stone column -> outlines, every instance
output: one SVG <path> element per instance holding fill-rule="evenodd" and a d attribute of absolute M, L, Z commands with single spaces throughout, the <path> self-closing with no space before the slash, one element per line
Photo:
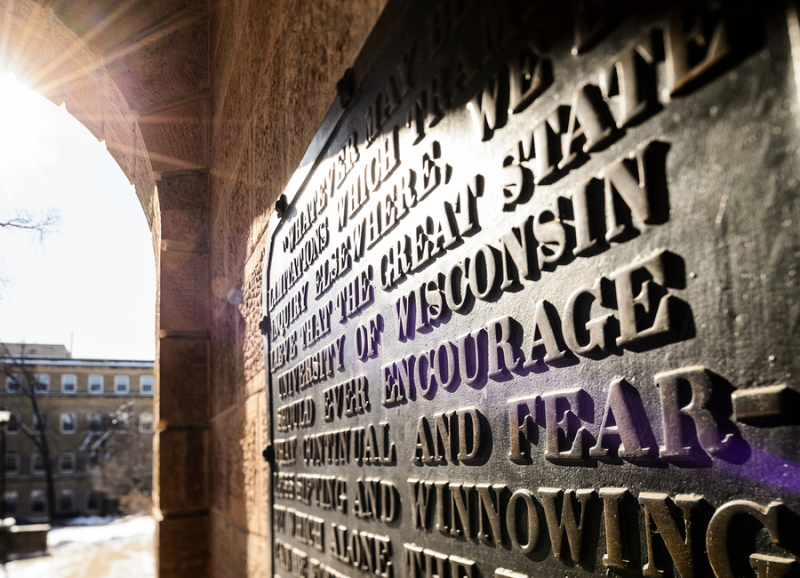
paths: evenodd
<path fill-rule="evenodd" d="M 163 174 L 156 184 L 161 220 L 157 254 L 158 286 L 157 311 L 157 345 L 155 412 L 157 422 L 154 443 L 154 503 L 157 522 L 156 552 L 158 575 L 162 578 L 190 575 L 194 577 L 206 576 L 208 563 L 208 471 L 209 305 L 207 212 L 208 176 L 206 171 L 175 171 Z"/>

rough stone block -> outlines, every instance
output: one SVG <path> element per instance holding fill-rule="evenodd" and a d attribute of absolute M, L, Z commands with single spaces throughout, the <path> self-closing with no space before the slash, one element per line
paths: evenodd
<path fill-rule="evenodd" d="M 248 432 L 244 405 L 238 405 L 225 414 L 222 421 L 225 450 L 226 473 L 225 484 L 225 491 L 227 495 L 227 506 L 226 513 L 234 523 L 244 528 L 247 524 L 247 478 L 246 469 L 249 462 L 245 459 L 248 452 L 248 444 L 252 443 L 248 438 Z"/>
<path fill-rule="evenodd" d="M 47 39 L 48 46 L 37 45 L 38 34 L 32 34 L 33 42 L 25 41 L 22 45 L 39 53 L 37 59 L 46 57 L 50 60 L 45 67 L 39 69 L 30 62 L 24 62 L 27 71 L 18 76 L 23 82 L 27 78 L 31 78 L 36 89 L 57 104 L 65 102 L 70 113 L 89 129 L 96 138 L 100 139 L 104 138 L 104 107 L 103 96 L 105 89 L 103 71 L 95 57 L 72 31 L 59 24 L 51 27 L 48 21 L 45 27 L 36 29 L 41 32 L 52 28 L 52 36 Z M 30 27 L 38 26 L 31 22 Z"/>
<path fill-rule="evenodd" d="M 286 114 L 287 162 L 292 172 L 296 169 L 327 111 L 336 96 L 335 84 L 355 59 L 384 7 L 386 0 L 364 0 L 342 4 L 334 0 L 323 0 L 319 2 L 294 4 L 288 18 L 294 25 L 285 37 L 286 102 L 281 106 L 292 114 Z"/>
<path fill-rule="evenodd" d="M 201 17 L 192 17 L 174 22 L 132 46 L 116 49 L 107 57 L 106 66 L 134 110 L 141 110 L 160 105 L 175 103 L 188 96 L 208 89 L 208 20 Z"/>
<path fill-rule="evenodd" d="M 228 231 L 226 240 L 228 253 L 227 258 L 227 277 L 238 286 L 244 280 L 244 265 L 251 245 L 252 201 L 251 140 L 249 130 L 243 139 L 240 157 L 240 162 L 234 174 L 233 183 L 227 202 Z"/>
<path fill-rule="evenodd" d="M 136 148 L 135 171 L 134 177 L 135 183 L 135 192 L 145 213 L 146 218 L 151 229 L 152 229 L 154 220 L 154 207 L 155 185 L 153 178 L 152 170 L 141 134 L 137 125 L 136 134 Z"/>
<path fill-rule="evenodd" d="M 248 533 L 237 527 L 222 514 L 211 510 L 211 568 L 210 574 L 216 578 L 239 578 L 248 576 L 247 571 L 249 566 Z"/>
<path fill-rule="evenodd" d="M 106 115 L 105 122 L 104 131 L 106 146 L 109 153 L 118 164 L 129 181 L 133 182 L 134 176 L 134 169 L 135 145 L 134 134 L 132 130 L 128 131 L 117 132 L 118 123 L 109 123 Z"/>
<path fill-rule="evenodd" d="M 261 389 L 255 397 L 258 411 L 257 442 L 256 446 L 257 476 L 257 490 L 256 511 L 258 515 L 258 527 L 257 534 L 271 538 L 271 527 L 269 523 L 271 507 L 270 499 L 271 481 L 270 469 L 262 454 L 263 450 L 269 439 L 268 426 L 269 419 L 267 413 L 267 392 Z M 263 380 L 263 373 L 261 379 Z"/>
<path fill-rule="evenodd" d="M 227 233 L 227 223 L 225 206 L 212 222 L 210 245 L 210 260 L 211 294 L 212 302 L 214 306 L 218 306 L 222 303 L 226 302 L 227 296 L 232 287 L 232 283 L 227 278 L 225 241 L 225 237 Z"/>
<path fill-rule="evenodd" d="M 58 62 L 63 62 L 69 59 L 76 61 L 82 66 L 90 69 L 100 55 L 92 50 L 82 39 L 79 32 L 69 23 L 56 16 L 52 30 L 53 35 L 56 45 L 60 51 L 56 56 Z M 116 39 L 119 41 L 123 39 Z"/>
<path fill-rule="evenodd" d="M 123 170 L 129 180 L 133 181 L 135 162 L 135 147 L 134 118 L 122 94 L 109 75 L 104 72 L 103 77 L 103 112 L 104 132 L 107 149 Z"/>
<path fill-rule="evenodd" d="M 233 184 L 235 169 L 240 162 L 239 157 L 242 147 L 243 116 L 242 111 L 244 105 L 241 84 L 241 67 L 233 64 L 234 72 L 231 76 L 225 93 L 211 92 L 211 109 L 213 113 L 211 127 L 213 132 L 211 139 L 214 155 L 214 168 L 220 180 L 220 188 L 214 192 L 219 195 L 225 195 Z"/>
<path fill-rule="evenodd" d="M 154 436 L 154 448 L 155 460 L 153 473 L 155 504 L 161 513 L 165 515 L 202 510 L 208 507 L 207 475 L 208 453 L 208 432 L 200 429 L 175 431 L 159 431 Z"/>
<path fill-rule="evenodd" d="M 157 419 L 166 427 L 183 426 L 206 426 L 208 418 L 208 392 L 209 340 L 174 338 L 161 338 L 159 342 L 158 373 L 159 377 Z"/>
<path fill-rule="evenodd" d="M 211 329 L 211 374 L 210 401 L 211 415 L 215 416 L 235 404 L 243 404 L 245 391 L 243 367 L 243 332 L 239 328 L 244 326 L 244 319 L 237 308 L 227 302 L 213 312 Z"/>
<path fill-rule="evenodd" d="M 260 238 L 266 229 L 269 218 L 274 209 L 274 204 L 288 182 L 286 163 L 286 148 L 282 143 L 285 132 L 285 114 L 281 107 L 276 105 L 276 100 L 284 98 L 285 80 L 281 58 L 273 58 L 262 82 L 259 99 L 254 113 L 253 131 L 253 234 L 256 239 Z"/>
<path fill-rule="evenodd" d="M 218 219 L 226 202 L 226 197 L 230 180 L 230 176 L 222 172 L 219 168 L 221 154 L 219 150 L 212 147 L 210 150 L 210 156 L 211 164 L 209 168 L 210 185 L 209 196 L 209 204 L 210 222 L 213 223 Z"/>
<path fill-rule="evenodd" d="M 208 241 L 208 174 L 186 174 L 161 179 L 158 183 L 162 222 L 162 236 L 164 240 L 175 241 L 199 247 L 207 247 Z"/>
<path fill-rule="evenodd" d="M 65 67 L 60 70 L 66 74 L 63 81 L 62 90 L 67 109 L 73 116 L 89 129 L 92 134 L 98 139 L 105 138 L 104 126 L 105 122 L 105 115 L 103 99 L 103 74 L 98 70 L 88 70 L 72 60 L 70 68 Z"/>
<path fill-rule="evenodd" d="M 139 124 L 154 171 L 159 172 L 208 167 L 206 130 L 207 124 L 207 102 L 204 98 L 138 118 Z"/>
<path fill-rule="evenodd" d="M 52 35 L 51 20 L 47 11 L 30 2 L 5 2 L 3 8 L 2 44 L 3 48 L 2 67 L 4 71 L 13 72 L 21 83 L 33 88 L 57 104 L 63 103 L 63 95 L 60 90 L 63 84 L 59 70 L 59 63 L 63 61 L 64 53 L 58 51 Z"/>
<path fill-rule="evenodd" d="M 245 413 L 244 434 L 239 442 L 243 458 L 244 486 L 244 502 L 246 521 L 246 526 L 249 532 L 263 535 L 266 522 L 266 512 L 263 508 L 265 504 L 262 494 L 262 473 L 265 463 L 262 454 L 264 436 L 262 432 L 261 403 L 266 401 L 261 396 L 255 395 L 248 398 L 245 407 Z"/>
<path fill-rule="evenodd" d="M 121 3 L 116 0 L 55 0 L 48 3 L 52 8 L 56 17 L 82 38 L 92 50 L 99 54 L 124 39 L 154 24 L 172 12 L 193 3 L 189 0 L 140 0 L 135 3 Z"/>
<path fill-rule="evenodd" d="M 204 578 L 211 575 L 209 571 L 209 533 L 210 527 L 208 515 L 193 516 L 173 519 L 158 520 L 156 532 L 156 547 L 157 575 L 161 578 L 183 578 L 189 576 L 193 578 Z"/>
<path fill-rule="evenodd" d="M 160 257 L 160 286 L 159 293 L 160 331 L 192 331 L 196 332 L 207 331 L 209 326 L 208 315 L 208 255 L 189 252 L 162 251 Z"/>
<path fill-rule="evenodd" d="M 262 306 L 262 293 L 263 269 L 265 254 L 265 243 L 261 242 L 256 248 L 248 262 L 245 271 L 245 280 L 243 290 L 243 302 L 245 325 L 244 350 L 244 378 L 249 384 L 254 376 L 263 371 L 265 366 L 263 336 L 258 325 L 263 317 Z M 248 390 L 248 395 L 255 392 Z"/>
<path fill-rule="evenodd" d="M 256 94 L 266 67 L 272 58 L 277 43 L 284 26 L 291 2 L 287 0 L 276 0 L 269 2 L 250 2 L 247 6 L 247 13 L 241 43 L 245 50 L 240 58 L 247 70 L 244 77 L 250 84 L 251 94 Z M 251 100 L 251 106 L 255 104 Z"/>
<path fill-rule="evenodd" d="M 220 513 L 212 510 L 211 516 L 212 568 L 212 575 L 221 578 L 233 577 L 242 578 L 262 578 L 266 576 L 271 576 L 270 554 L 270 544 L 264 537 L 252 533 L 248 533 L 235 526 L 230 520 Z"/>
<path fill-rule="evenodd" d="M 212 9 L 211 18 L 212 41 L 211 48 L 211 76 L 214 80 L 210 90 L 212 108 L 212 118 L 217 120 L 232 76 L 241 74 L 241 67 L 234 56 L 243 26 L 241 21 L 242 13 L 242 3 L 235 0 L 219 0 Z M 212 143 L 216 136 L 216 127 L 212 127 Z"/>
<path fill-rule="evenodd" d="M 227 475 L 227 469 L 224 420 L 220 417 L 211 421 L 209 433 L 210 435 L 209 464 L 214 464 L 214 467 L 210 467 L 208 472 L 209 494 L 210 506 L 222 512 L 227 512 L 228 497 L 225 490 L 225 483 Z"/>
<path fill-rule="evenodd" d="M 161 238 L 161 225 L 160 204 L 158 195 L 156 190 L 153 196 L 153 221 L 151 228 L 156 264 L 157 284 L 160 288 L 161 250 L 160 244 Z M 156 306 L 157 314 L 157 328 L 160 321 L 160 306 L 157 300 Z"/>
<path fill-rule="evenodd" d="M 247 549 L 247 578 L 259 578 L 272 575 L 271 570 L 270 543 L 263 537 L 251 533 L 248 536 Z"/>

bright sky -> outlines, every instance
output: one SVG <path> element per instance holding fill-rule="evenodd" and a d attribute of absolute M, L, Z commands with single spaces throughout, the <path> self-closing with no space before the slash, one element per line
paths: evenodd
<path fill-rule="evenodd" d="M 0 228 L 0 277 L 6 280 L 0 287 L 0 340 L 10 342 L 70 344 L 72 338 L 74 358 L 155 359 L 155 267 L 150 232 L 133 188 L 106 149 L 93 135 L 65 110 L 19 84 L 14 78 L 0 75 L 0 220 L 6 221 L 17 210 L 59 212 L 60 221 L 40 245 L 38 235 Z"/>

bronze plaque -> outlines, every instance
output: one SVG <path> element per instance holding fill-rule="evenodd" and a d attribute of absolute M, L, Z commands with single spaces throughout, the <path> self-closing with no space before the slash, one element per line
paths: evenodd
<path fill-rule="evenodd" d="M 360 576 L 439 578 L 624 576 L 781 578 L 796 574 L 800 540 L 800 443 L 798 393 L 800 330 L 800 199 L 798 195 L 800 27 L 793 2 L 490 2 L 390 2 L 364 54 L 338 86 L 340 94 L 272 220 L 264 276 L 264 322 L 271 418 L 273 569 L 282 578 Z"/>

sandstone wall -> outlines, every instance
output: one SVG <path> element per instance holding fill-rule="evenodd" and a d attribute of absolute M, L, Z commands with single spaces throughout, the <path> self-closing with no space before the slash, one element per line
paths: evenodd
<path fill-rule="evenodd" d="M 210 448 L 209 471 L 211 574 L 214 578 L 269 575 L 268 470 L 260 452 L 267 441 L 267 405 L 262 337 L 257 325 L 261 318 L 261 281 L 267 220 L 336 95 L 335 84 L 355 59 L 381 11 L 386 0 L 279 0 L 272 2 L 253 0 L 218 0 L 211 8 L 211 60 L 210 193 L 209 197 L 211 305 Z"/>

